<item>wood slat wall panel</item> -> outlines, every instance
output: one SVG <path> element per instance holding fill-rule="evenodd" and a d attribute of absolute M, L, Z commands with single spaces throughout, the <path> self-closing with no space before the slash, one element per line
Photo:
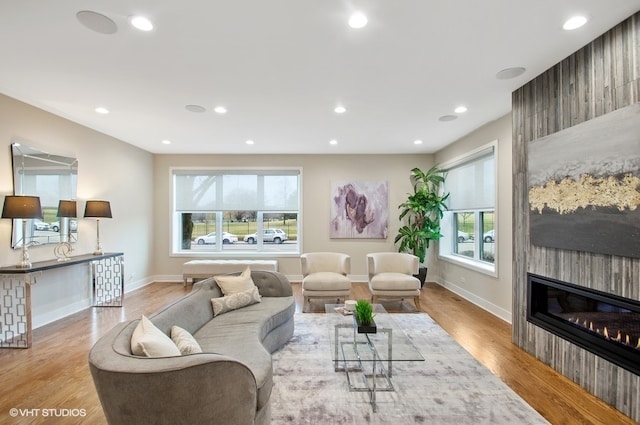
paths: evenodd
<path fill-rule="evenodd" d="M 620 257 L 539 247 L 530 244 L 527 190 L 527 146 L 529 142 L 640 101 L 640 16 L 639 12 L 514 92 L 512 97 L 514 206 L 513 213 L 514 232 L 513 321 L 512 339 L 516 344 L 636 421 L 640 421 L 640 377 L 608 362 L 566 341 L 528 323 L 526 319 L 526 273 L 531 272 L 626 297 L 640 300 L 640 259 Z"/>

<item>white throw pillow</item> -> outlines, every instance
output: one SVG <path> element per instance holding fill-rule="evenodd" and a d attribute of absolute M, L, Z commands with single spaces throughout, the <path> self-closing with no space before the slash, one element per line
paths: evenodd
<path fill-rule="evenodd" d="M 180 351 L 182 355 L 202 353 L 202 350 L 198 343 L 192 335 L 186 330 L 178 326 L 173 325 L 171 329 L 171 338 Z"/>
<path fill-rule="evenodd" d="M 211 300 L 215 316 L 237 309 L 250 305 L 261 302 L 261 297 L 257 288 L 255 286 L 251 289 L 226 296 L 217 298 L 212 298 Z"/>
<path fill-rule="evenodd" d="M 213 276 L 216 282 L 222 291 L 224 295 L 230 295 L 249 290 L 255 287 L 255 285 L 251 277 L 251 271 L 248 266 L 240 275 L 236 276 L 225 275 Z"/>
<path fill-rule="evenodd" d="M 134 355 L 150 357 L 163 357 L 180 356 L 181 352 L 171 339 L 154 325 L 152 322 L 143 315 L 139 323 L 133 333 L 131 340 L 131 350 Z"/>

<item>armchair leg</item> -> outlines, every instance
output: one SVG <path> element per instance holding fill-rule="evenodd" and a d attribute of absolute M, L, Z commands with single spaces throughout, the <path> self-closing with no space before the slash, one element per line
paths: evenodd
<path fill-rule="evenodd" d="M 371 302 L 372 304 L 376 304 L 378 301 L 378 297 L 374 295 L 372 295 L 371 298 Z"/>
<path fill-rule="evenodd" d="M 309 297 L 303 297 L 303 301 L 302 310 L 303 313 L 306 312 L 306 308 L 308 304 L 309 306 Z"/>
<path fill-rule="evenodd" d="M 422 311 L 420 304 L 420 300 L 418 296 L 414 297 L 414 302 L 418 311 Z"/>

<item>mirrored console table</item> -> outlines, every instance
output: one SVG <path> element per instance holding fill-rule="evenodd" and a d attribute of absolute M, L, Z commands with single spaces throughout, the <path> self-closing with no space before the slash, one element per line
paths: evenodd
<path fill-rule="evenodd" d="M 122 307 L 124 291 L 124 253 L 105 253 L 100 255 L 89 254 L 70 257 L 67 261 L 52 260 L 33 263 L 31 268 L 21 268 L 12 266 L 0 268 L 0 348 L 30 348 L 32 343 L 31 286 L 37 282 L 37 276 L 52 269 L 77 265 L 86 265 L 90 267 L 91 303 L 93 307 Z"/>

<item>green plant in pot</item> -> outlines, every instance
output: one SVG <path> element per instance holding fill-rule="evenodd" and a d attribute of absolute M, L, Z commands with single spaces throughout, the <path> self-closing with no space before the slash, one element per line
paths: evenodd
<path fill-rule="evenodd" d="M 447 208 L 446 201 L 449 197 L 449 193 L 443 194 L 441 187 L 445 180 L 444 171 L 434 166 L 426 172 L 416 167 L 411 170 L 411 179 L 413 186 L 413 193 L 408 193 L 407 199 L 397 207 L 400 211 L 399 220 L 405 223 L 399 230 L 394 242 L 399 245 L 397 251 L 410 253 L 418 257 L 421 267 L 419 277 L 423 286 L 426 278 L 426 268 L 424 264 L 427 252 L 431 241 L 437 240 L 442 237 L 440 225 L 444 212 Z"/>
<path fill-rule="evenodd" d="M 355 307 L 355 314 L 358 325 L 358 333 L 376 333 L 376 326 L 373 320 L 374 316 L 373 311 L 373 307 L 371 303 L 365 300 L 357 300 Z"/>

